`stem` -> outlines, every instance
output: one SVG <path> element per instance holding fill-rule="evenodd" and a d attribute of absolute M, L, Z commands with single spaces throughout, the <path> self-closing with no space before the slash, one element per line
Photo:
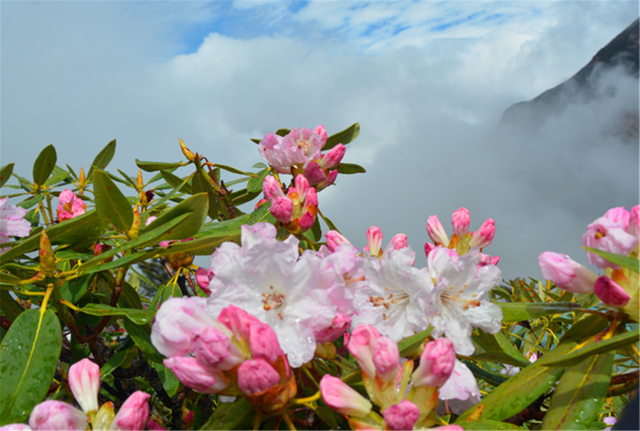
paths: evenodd
<path fill-rule="evenodd" d="M 288 412 L 284 411 L 286 412 L 283 412 L 282 417 L 287 425 L 291 431 L 296 431 L 296 429 L 289 416 Z"/>
<path fill-rule="evenodd" d="M 260 425 L 262 421 L 262 415 L 259 413 L 257 413 L 254 423 L 253 430 L 255 431 L 260 429 Z"/>
<path fill-rule="evenodd" d="M 317 393 L 311 396 L 305 398 L 301 398 L 295 399 L 292 401 L 296 404 L 304 404 L 306 405 L 317 400 L 321 397 L 321 391 L 318 391 Z"/>

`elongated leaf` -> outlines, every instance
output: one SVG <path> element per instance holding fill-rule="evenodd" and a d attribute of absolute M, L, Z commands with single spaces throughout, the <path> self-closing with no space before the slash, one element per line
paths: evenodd
<path fill-rule="evenodd" d="M 161 215 L 148 226 L 140 231 L 140 235 L 147 233 L 156 228 L 185 213 L 189 213 L 189 217 L 185 218 L 181 223 L 154 240 L 159 241 L 173 239 L 183 239 L 191 237 L 197 234 L 204 223 L 208 212 L 209 198 L 206 193 L 198 193 L 186 199 L 168 211 Z"/>
<path fill-rule="evenodd" d="M 356 164 L 344 163 L 340 163 L 337 167 L 339 173 L 342 174 L 349 174 L 366 173 L 366 169 L 361 166 Z"/>
<path fill-rule="evenodd" d="M 25 422 L 34 406 L 42 401 L 46 396 L 50 385 L 54 376 L 62 346 L 62 334 L 59 322 L 55 314 L 50 309 L 41 314 L 40 310 L 32 310 L 22 312 L 11 326 L 0 345 L 0 403 L 0 425 Z"/>
<path fill-rule="evenodd" d="M 508 303 L 498 302 L 494 303 L 502 309 L 504 322 L 511 322 L 529 320 L 535 319 L 540 317 L 568 312 L 575 312 L 584 310 L 579 304 L 571 303 L 520 303 L 512 302 Z"/>
<path fill-rule="evenodd" d="M 479 367 L 474 363 L 467 360 L 463 360 L 464 364 L 469 368 L 477 379 L 483 379 L 488 383 L 494 386 L 498 386 L 508 379 L 508 378 L 501 374 L 493 373 Z"/>
<path fill-rule="evenodd" d="M 212 186 L 203 175 L 201 171 L 197 170 L 194 174 L 192 180 L 192 191 L 194 194 L 205 193 L 208 198 L 208 215 L 213 220 L 217 219 L 219 214 L 218 208 L 221 204 L 219 195 L 215 191 Z"/>
<path fill-rule="evenodd" d="M 253 409 L 245 397 L 243 396 L 238 398 L 232 403 L 223 403 L 219 404 L 215 411 L 206 423 L 202 426 L 201 430 L 221 430 L 244 429 L 251 429 L 253 426 L 253 421 L 255 414 Z"/>
<path fill-rule="evenodd" d="M 127 317 L 134 323 L 138 325 L 149 323 L 151 322 L 155 314 L 155 310 L 132 309 L 112 307 L 108 305 L 104 304 L 91 303 L 79 310 L 86 314 L 97 316 L 110 316 Z"/>
<path fill-rule="evenodd" d="M 211 237 L 202 237 L 197 239 L 171 244 L 169 248 L 165 249 L 157 250 L 158 256 L 165 256 L 180 253 L 187 253 L 199 256 L 209 256 L 224 242 L 234 242 L 240 245 L 240 231 L 234 235 L 229 235 L 221 237 L 209 236 Z"/>
<path fill-rule="evenodd" d="M 45 182 L 44 185 L 50 187 L 62 182 L 69 183 L 71 182 L 71 175 L 66 171 L 55 165 L 53 172 Z"/>
<path fill-rule="evenodd" d="M 549 409 L 543 419 L 542 429 L 564 430 L 566 429 L 587 430 L 600 412 L 607 394 L 611 377 L 614 353 L 610 352 L 605 354 L 592 356 L 566 370 L 554 392 Z"/>
<path fill-rule="evenodd" d="M 329 150 L 341 143 L 344 145 L 347 145 L 358 137 L 360 131 L 360 127 L 359 123 L 355 123 L 348 128 L 329 137 L 323 149 L 325 151 Z"/>
<path fill-rule="evenodd" d="M 253 174 L 248 172 L 243 171 L 230 166 L 217 163 L 216 162 L 215 167 L 235 174 L 242 175 L 250 177 L 253 177 Z"/>
<path fill-rule="evenodd" d="M 1 169 L 0 170 L 0 187 L 1 187 L 9 180 L 11 176 L 13 171 L 14 163 L 9 163 Z"/>
<path fill-rule="evenodd" d="M 231 197 L 233 204 L 237 206 L 247 202 L 251 201 L 260 195 L 263 192 L 259 192 L 251 193 L 246 189 L 242 189 L 231 193 Z"/>
<path fill-rule="evenodd" d="M 173 163 L 159 162 L 153 162 L 141 161 L 135 158 L 136 165 L 141 169 L 147 172 L 163 171 L 164 170 L 169 171 L 189 164 L 189 162 L 177 162 Z"/>
<path fill-rule="evenodd" d="M 163 170 L 160 172 L 165 181 L 174 188 L 180 185 L 180 191 L 185 193 L 192 194 L 192 190 L 191 185 L 184 180 L 178 177 L 167 171 Z"/>
<path fill-rule="evenodd" d="M 318 211 L 318 213 L 327 226 L 329 230 L 334 230 L 339 232 L 339 231 L 333 222 L 320 211 Z"/>
<path fill-rule="evenodd" d="M 67 281 L 63 283 L 60 289 L 61 294 L 63 299 L 75 304 L 82 298 L 90 286 L 93 279 L 93 275 L 84 275 L 77 278 Z"/>
<path fill-rule="evenodd" d="M 416 351 L 430 334 L 433 328 L 429 326 L 429 328 L 425 330 L 406 338 L 402 340 L 398 343 L 398 347 L 400 352 L 400 356 L 407 356 L 411 354 Z"/>
<path fill-rule="evenodd" d="M 579 349 L 570 351 L 562 357 L 557 358 L 553 360 L 546 361 L 545 365 L 553 367 L 564 367 L 574 365 L 582 361 L 586 358 L 593 355 L 614 351 L 616 349 L 639 341 L 640 334 L 640 330 L 636 330 L 619 334 L 618 334 L 608 339 L 587 344 L 586 346 Z"/>
<path fill-rule="evenodd" d="M 248 182 L 247 186 L 247 190 L 252 193 L 258 193 L 262 191 L 263 182 L 266 177 L 270 172 L 270 169 L 264 169 L 257 173 L 257 176 L 251 178 Z"/>
<path fill-rule="evenodd" d="M 94 159 L 87 175 L 87 179 L 90 181 L 96 168 L 100 170 L 104 170 L 110 162 L 115 154 L 116 146 L 116 140 L 114 139 L 107 144 L 98 154 Z"/>
<path fill-rule="evenodd" d="M 95 170 L 93 177 L 94 191 L 96 206 L 96 210 L 101 219 L 112 224 L 119 230 L 123 232 L 128 232 L 131 227 L 133 220 L 133 211 L 130 203 L 107 174 L 99 170 Z"/>
<path fill-rule="evenodd" d="M 582 246 L 582 248 L 589 252 L 591 252 L 604 258 L 608 261 L 615 264 L 628 268 L 637 273 L 640 273 L 640 260 L 637 258 L 619 255 L 612 253 L 593 248 Z"/>
<path fill-rule="evenodd" d="M 146 358 L 150 361 L 162 363 L 163 357 L 152 344 L 150 338 L 150 329 L 149 325 L 137 325 L 127 318 L 123 319 L 125 330 L 144 354 Z"/>
<path fill-rule="evenodd" d="M 6 290 L 0 290 L 0 309 L 8 320 L 12 322 L 16 320 L 17 318 L 24 310 Z"/>
<path fill-rule="evenodd" d="M 513 424 L 509 423 L 492 420 L 486 420 L 482 420 L 474 421 L 465 421 L 461 423 L 457 422 L 455 424 L 460 426 L 465 430 L 525 430 L 526 428 L 519 427 Z"/>
<path fill-rule="evenodd" d="M 35 184 L 42 186 L 44 184 L 50 175 L 56 165 L 57 157 L 56 151 L 54 145 L 49 145 L 42 150 L 35 162 L 33 168 L 33 177 Z"/>
<path fill-rule="evenodd" d="M 562 338 L 562 341 L 572 341 L 579 342 L 600 332 L 606 328 L 610 323 L 607 318 L 596 314 L 589 314 L 574 324 L 565 334 Z"/>
<path fill-rule="evenodd" d="M 156 370 L 166 392 L 172 397 L 176 394 L 180 386 L 180 382 L 170 369 L 166 367 L 163 363 L 154 362 L 152 365 Z"/>
<path fill-rule="evenodd" d="M 491 362 L 496 363 L 507 364 L 521 367 L 525 367 L 531 363 L 526 361 L 519 360 L 501 351 L 489 351 L 491 352 L 486 352 L 474 354 L 472 357 L 475 360 Z"/>

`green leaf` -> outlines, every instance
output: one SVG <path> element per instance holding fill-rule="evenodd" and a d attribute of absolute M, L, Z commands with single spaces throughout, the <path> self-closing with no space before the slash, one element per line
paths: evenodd
<path fill-rule="evenodd" d="M 327 226 L 329 230 L 334 230 L 339 232 L 339 231 L 335 225 L 328 217 L 324 216 L 322 212 L 319 210 L 318 209 L 318 213 L 324 222 Z"/>
<path fill-rule="evenodd" d="M 421 346 L 424 341 L 430 334 L 433 328 L 429 326 L 429 328 L 425 330 L 401 340 L 398 344 L 399 351 L 401 356 L 407 356 L 411 354 L 417 350 Z"/>
<path fill-rule="evenodd" d="M 233 167 L 221 164 L 215 163 L 214 166 L 218 168 L 222 169 L 235 174 L 242 175 L 250 177 L 253 177 L 253 174 L 248 172 L 242 171 Z"/>
<path fill-rule="evenodd" d="M 187 182 L 190 178 L 189 176 L 186 181 L 180 178 L 165 170 L 160 171 L 160 172 L 165 181 L 174 188 L 180 186 L 180 191 L 188 194 L 192 194 L 192 190 L 191 185 Z"/>
<path fill-rule="evenodd" d="M 366 171 L 362 166 L 355 164 L 343 163 L 339 163 L 337 167 L 339 173 L 342 174 L 349 174 L 366 173 Z"/>
<path fill-rule="evenodd" d="M 359 123 L 355 123 L 348 128 L 329 137 L 323 149 L 325 151 L 329 150 L 341 143 L 344 145 L 347 145 L 358 137 L 360 131 L 360 127 Z"/>
<path fill-rule="evenodd" d="M 456 421 L 456 425 L 459 425 L 462 429 L 467 430 L 525 430 L 528 428 L 522 428 L 510 423 L 503 422 L 492 420 L 486 420 L 482 419 L 477 421 L 465 421 L 460 423 Z"/>
<path fill-rule="evenodd" d="M 8 320 L 12 322 L 16 320 L 19 315 L 24 311 L 22 307 L 15 301 L 8 291 L 4 290 L 0 290 L 0 309 L 4 315 Z"/>
<path fill-rule="evenodd" d="M 231 193 L 231 199 L 234 205 L 238 206 L 244 203 L 252 201 L 254 199 L 262 193 L 261 191 L 252 193 L 245 189 L 240 189 L 242 190 L 235 191 Z"/>
<path fill-rule="evenodd" d="M 501 351 L 488 351 L 490 352 L 477 353 L 470 357 L 475 360 L 482 361 L 512 365 L 521 367 L 525 367 L 531 364 L 529 363 L 531 362 L 519 360 Z"/>
<path fill-rule="evenodd" d="M 508 303 L 498 302 L 493 302 L 502 309 L 504 322 L 512 322 L 536 319 L 540 317 L 568 312 L 574 312 L 585 311 L 579 304 L 571 303 L 528 303 L 512 302 Z"/>
<path fill-rule="evenodd" d="M 144 354 L 149 361 L 158 362 L 162 362 L 164 358 L 151 343 L 150 336 L 150 330 L 149 325 L 137 325 L 127 318 L 123 320 L 125 329 L 127 333 Z"/>
<path fill-rule="evenodd" d="M 255 193 L 261 193 L 264 180 L 268 175 L 270 173 L 270 169 L 263 169 L 257 173 L 257 175 L 249 179 L 247 186 L 248 192 Z"/>
<path fill-rule="evenodd" d="M 204 430 L 213 430 L 252 429 L 254 420 L 256 415 L 245 396 L 240 396 L 232 403 L 220 403 L 213 414 L 200 429 Z"/>
<path fill-rule="evenodd" d="M 81 276 L 67 281 L 60 286 L 60 291 L 63 299 L 68 301 L 73 304 L 76 304 L 84 295 L 93 281 L 93 275 L 83 275 Z"/>
<path fill-rule="evenodd" d="M 508 378 L 501 374 L 490 372 L 477 366 L 473 361 L 463 360 L 464 364 L 469 368 L 477 379 L 483 379 L 488 383 L 494 386 L 498 386 L 507 380 Z"/>
<path fill-rule="evenodd" d="M 208 200 L 208 216 L 213 220 L 217 219 L 219 215 L 218 207 L 221 205 L 220 198 L 217 192 L 215 192 L 212 186 L 199 169 L 194 174 L 192 180 L 192 192 L 195 194 L 202 193 L 206 193 Z"/>
<path fill-rule="evenodd" d="M 70 173 L 66 171 L 57 166 L 55 166 L 51 176 L 45 181 L 44 185 L 50 187 L 62 182 L 69 183 L 71 182 L 71 178 Z"/>
<path fill-rule="evenodd" d="M 320 225 L 319 218 L 316 217 L 316 218 L 313 225 L 312 226 L 311 231 L 313 235 L 314 241 L 317 242 L 321 240 L 322 236 L 322 231 Z"/>
<path fill-rule="evenodd" d="M 93 176 L 94 192 L 95 198 L 96 210 L 101 219 L 112 224 L 122 232 L 128 232 L 131 227 L 133 220 L 133 211 L 130 203 L 107 174 L 100 170 L 96 170 Z"/>
<path fill-rule="evenodd" d="M 137 355 L 138 347 L 132 347 L 128 349 L 120 350 L 113 354 L 100 370 L 100 375 L 101 379 L 109 375 L 116 369 L 125 362 L 125 361 L 130 354 L 129 352 L 133 352 Z"/>
<path fill-rule="evenodd" d="M 624 256 L 608 252 L 593 248 L 582 246 L 582 248 L 589 252 L 591 252 L 606 259 L 608 261 L 626 268 L 628 268 L 637 273 L 640 273 L 640 259 L 627 256 Z"/>
<path fill-rule="evenodd" d="M 42 150 L 35 162 L 33 168 L 33 177 L 35 184 L 42 186 L 44 184 L 50 175 L 56 165 L 57 157 L 56 151 L 54 145 L 49 145 Z"/>
<path fill-rule="evenodd" d="M 548 410 L 544 417 L 541 429 L 566 430 L 587 430 L 600 412 L 606 398 L 611 376 L 614 355 L 613 351 L 602 355 L 595 355 L 567 369 L 555 390 Z"/>
<path fill-rule="evenodd" d="M 155 314 L 155 310 L 148 310 L 112 307 L 106 304 L 94 303 L 88 303 L 85 307 L 78 309 L 83 313 L 96 316 L 109 316 L 128 317 L 134 324 L 139 325 L 145 324 L 151 322 Z"/>
<path fill-rule="evenodd" d="M 0 187 L 1 187 L 9 180 L 11 176 L 13 171 L 14 163 L 9 163 L 1 169 L 0 170 Z"/>
<path fill-rule="evenodd" d="M 637 330 L 618 334 L 608 339 L 590 343 L 584 347 L 567 352 L 564 356 L 545 362 L 545 365 L 553 367 L 564 367 L 574 365 L 582 361 L 586 358 L 593 355 L 602 353 L 611 352 L 621 347 L 638 342 L 640 335 L 640 330 Z"/>
<path fill-rule="evenodd" d="M 135 158 L 136 165 L 141 169 L 147 172 L 151 172 L 167 170 L 167 171 L 175 169 L 187 165 L 191 162 L 177 162 L 173 163 L 159 162 L 153 162 L 141 161 Z"/>
<path fill-rule="evenodd" d="M 100 170 L 104 170 L 110 162 L 115 154 L 116 146 L 116 140 L 114 139 L 107 144 L 98 154 L 94 159 L 87 175 L 87 180 L 91 180 L 93 174 L 96 168 Z"/>
<path fill-rule="evenodd" d="M 610 323 L 606 317 L 598 314 L 589 314 L 571 326 L 571 328 L 566 332 L 562 338 L 562 341 L 573 341 L 578 342 L 594 335 L 605 329 Z"/>
<path fill-rule="evenodd" d="M 12 423 L 26 422 L 34 406 L 44 400 L 47 394 L 55 373 L 62 345 L 62 334 L 59 321 L 56 316 L 51 310 L 47 310 L 42 313 L 38 310 L 33 309 L 22 312 L 13 323 L 0 344 L 0 415 L 0 425 L 6 425 Z"/>
<path fill-rule="evenodd" d="M 206 193 L 200 193 L 191 196 L 161 215 L 146 227 L 140 230 L 139 235 L 141 236 L 167 223 L 173 219 L 184 214 L 190 214 L 183 221 L 158 237 L 154 238 L 154 241 L 158 241 L 173 239 L 184 239 L 192 237 L 198 233 L 206 220 L 209 203 L 209 198 Z"/>
<path fill-rule="evenodd" d="M 177 392 L 180 386 L 180 382 L 170 369 L 166 367 L 163 363 L 153 362 L 151 365 L 155 368 L 162 383 L 164 388 L 169 396 L 173 397 Z"/>

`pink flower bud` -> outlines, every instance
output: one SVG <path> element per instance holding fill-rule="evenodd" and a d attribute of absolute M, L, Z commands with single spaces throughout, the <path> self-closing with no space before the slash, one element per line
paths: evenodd
<path fill-rule="evenodd" d="M 324 402 L 331 408 L 344 415 L 359 417 L 364 417 L 370 413 L 372 406 L 371 402 L 365 398 L 352 388 L 346 384 L 340 379 L 325 373 L 320 382 L 320 389 Z"/>
<path fill-rule="evenodd" d="M 316 342 L 320 344 L 333 341 L 342 335 L 351 327 L 352 318 L 341 313 L 337 313 L 332 322 L 330 326 L 319 331 L 314 333 L 316 338 Z"/>
<path fill-rule="evenodd" d="M 473 232 L 471 239 L 469 242 L 470 247 L 476 246 L 482 248 L 488 246 L 492 241 L 494 237 L 495 233 L 495 223 L 493 219 L 489 218 L 484 222 L 478 230 Z"/>
<path fill-rule="evenodd" d="M 11 424 L 0 427 L 0 431 L 32 431 L 31 427 L 29 425 L 23 424 Z"/>
<path fill-rule="evenodd" d="M 603 217 L 608 219 L 616 223 L 621 227 L 626 230 L 629 224 L 630 218 L 630 212 L 625 209 L 625 207 L 615 207 L 610 209 L 605 213 Z"/>
<path fill-rule="evenodd" d="M 406 235 L 401 233 L 400 234 L 396 234 L 391 240 L 387 246 L 386 250 L 385 251 L 392 249 L 396 250 L 408 247 L 408 239 Z"/>
<path fill-rule="evenodd" d="M 314 134 L 318 135 L 321 141 L 321 147 L 319 148 L 323 148 L 325 146 L 328 136 L 328 135 L 324 126 L 323 125 L 319 125 L 313 130 Z"/>
<path fill-rule="evenodd" d="M 263 324 L 260 320 L 240 308 L 233 305 L 229 305 L 222 310 L 218 316 L 217 320 L 225 325 L 233 333 L 236 338 L 241 338 L 245 340 L 246 344 L 250 344 L 251 327 L 254 323 Z"/>
<path fill-rule="evenodd" d="M 277 179 L 273 175 L 268 175 L 264 180 L 262 188 L 264 194 L 266 199 L 270 201 L 274 200 L 279 197 L 285 197 L 280 184 Z"/>
<path fill-rule="evenodd" d="M 376 374 L 386 381 L 393 381 L 401 368 L 397 343 L 390 339 L 385 337 L 381 337 L 376 339 L 373 345 L 373 362 L 376 370 Z"/>
<path fill-rule="evenodd" d="M 313 188 L 309 188 L 306 193 L 303 208 L 303 212 L 310 211 L 315 211 L 317 207 L 318 203 L 317 193 L 315 189 Z"/>
<path fill-rule="evenodd" d="M 196 271 L 195 275 L 196 281 L 199 286 L 205 293 L 209 295 L 211 294 L 211 290 L 209 289 L 209 285 L 214 276 L 214 272 L 210 269 L 202 268 L 204 267 L 199 267 Z"/>
<path fill-rule="evenodd" d="M 327 177 L 325 173 L 319 164 L 314 161 L 310 161 L 305 168 L 304 175 L 308 180 L 310 184 L 317 184 L 325 181 Z"/>
<path fill-rule="evenodd" d="M 202 327 L 193 331 L 192 349 L 199 363 L 213 369 L 224 371 L 228 370 L 243 362 L 245 358 L 228 336 L 218 329 L 211 327 Z"/>
<path fill-rule="evenodd" d="M 347 347 L 352 356 L 356 359 L 362 371 L 366 373 L 369 377 L 374 378 L 376 374 L 376 369 L 373 360 L 373 347 L 375 340 L 381 337 L 380 333 L 372 326 L 364 324 L 361 324 L 353 330 Z"/>
<path fill-rule="evenodd" d="M 635 205 L 630 211 L 630 219 L 629 224 L 627 228 L 627 232 L 636 238 L 640 238 L 640 205 Z"/>
<path fill-rule="evenodd" d="M 334 230 L 329 230 L 325 235 L 326 239 L 327 247 L 333 253 L 337 247 L 342 244 L 351 244 L 349 240 L 341 234 Z"/>
<path fill-rule="evenodd" d="M 309 181 L 302 175 L 297 175 L 294 181 L 295 187 L 297 191 L 300 201 L 302 202 L 306 200 L 307 192 L 309 191 L 310 187 Z"/>
<path fill-rule="evenodd" d="M 393 430 L 412 430 L 415 423 L 418 419 L 420 415 L 420 409 L 413 403 L 405 399 L 398 404 L 392 405 L 382 412 L 386 425 L 386 429 Z"/>
<path fill-rule="evenodd" d="M 436 215 L 430 215 L 428 219 L 426 227 L 429 236 L 434 243 L 434 244 L 448 246 L 449 242 L 449 238 L 445 231 L 443 226 Z"/>
<path fill-rule="evenodd" d="M 375 226 L 373 226 L 368 229 L 367 234 L 367 248 L 371 255 L 372 256 L 378 256 L 380 255 L 383 236 L 382 232 L 380 228 Z"/>
<path fill-rule="evenodd" d="M 453 212 L 452 219 L 453 233 L 456 234 L 461 239 L 468 231 L 470 224 L 470 212 L 465 208 L 463 207 Z"/>
<path fill-rule="evenodd" d="M 250 333 L 249 337 L 251 353 L 255 359 L 262 359 L 270 363 L 274 363 L 284 353 L 280 347 L 276 334 L 272 327 L 264 323 L 258 321 L 250 325 Z"/>
<path fill-rule="evenodd" d="M 290 198 L 286 197 L 277 197 L 272 203 L 270 210 L 271 214 L 279 221 L 286 223 L 290 222 L 292 217 L 293 211 L 293 202 Z"/>
<path fill-rule="evenodd" d="M 141 391 L 136 391 L 127 398 L 120 408 L 113 421 L 110 428 L 112 430 L 124 431 L 145 430 L 149 415 L 149 410 L 148 399 L 150 395 Z"/>
<path fill-rule="evenodd" d="M 199 392 L 212 394 L 217 393 L 223 390 L 228 386 L 228 382 L 222 374 L 213 371 L 205 366 L 194 357 L 184 356 L 174 356 L 163 361 L 164 365 L 172 371 L 181 383 L 188 387 L 193 389 Z"/>
<path fill-rule="evenodd" d="M 628 255 L 634 248 L 638 242 L 638 239 L 624 230 L 619 224 L 604 217 L 600 217 L 588 226 L 587 231 L 582 237 L 582 244 L 589 247 L 621 255 Z M 602 269 L 609 267 L 613 268 L 617 268 L 620 266 L 610 263 L 605 259 L 593 253 L 587 252 L 589 263 L 593 264 Z"/>
<path fill-rule="evenodd" d="M 430 243 L 425 243 L 424 246 L 425 256 L 428 257 L 430 252 L 436 248 L 436 246 Z"/>
<path fill-rule="evenodd" d="M 420 363 L 412 375 L 412 381 L 416 387 L 439 387 L 445 384 L 453 371 L 455 364 L 455 349 L 453 343 L 448 339 L 444 338 L 440 338 L 427 344 L 420 358 Z"/>
<path fill-rule="evenodd" d="M 597 275 L 588 269 L 566 255 L 548 251 L 541 254 L 538 259 L 543 277 L 551 281 L 564 290 L 575 293 L 592 293 Z"/>
<path fill-rule="evenodd" d="M 68 381 L 72 392 L 77 402 L 85 413 L 97 411 L 99 407 L 98 402 L 98 396 L 100 385 L 100 373 L 99 366 L 86 358 L 74 364 L 69 368 Z"/>
<path fill-rule="evenodd" d="M 298 227 L 300 232 L 303 232 L 308 230 L 314 225 L 315 221 L 315 217 L 313 213 L 309 212 L 305 212 L 298 220 Z"/>
<path fill-rule="evenodd" d="M 627 305 L 630 299 L 630 297 L 626 291 L 617 283 L 608 277 L 603 275 L 597 278 L 594 287 L 594 292 L 599 299 L 605 304 L 616 307 L 623 307 Z"/>
<path fill-rule="evenodd" d="M 34 430 L 82 430 L 86 429 L 88 423 L 86 414 L 78 409 L 64 402 L 52 400 L 48 400 L 36 405 L 32 411 L 29 418 L 29 425 Z"/>
<path fill-rule="evenodd" d="M 346 147 L 342 144 L 338 144 L 322 156 L 320 163 L 320 167 L 324 169 L 331 169 L 338 166 L 344 156 L 346 151 Z"/>
<path fill-rule="evenodd" d="M 280 382 L 280 377 L 277 371 L 268 363 L 261 359 L 246 360 L 238 369 L 237 373 L 238 379 L 238 386 L 241 391 L 246 394 L 257 394 L 267 390 Z"/>

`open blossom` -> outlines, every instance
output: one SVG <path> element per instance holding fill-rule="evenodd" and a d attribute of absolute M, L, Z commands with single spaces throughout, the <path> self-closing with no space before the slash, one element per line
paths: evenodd
<path fill-rule="evenodd" d="M 456 359 L 453 370 L 449 378 L 443 386 L 439 390 L 439 399 L 448 401 L 448 405 L 451 411 L 459 415 L 473 405 L 479 402 L 481 394 L 477 384 L 476 378 L 466 365 L 460 361 Z"/>
<path fill-rule="evenodd" d="M 86 204 L 69 189 L 64 189 L 59 196 L 59 203 L 57 209 L 57 215 L 60 222 L 76 217 L 85 213 L 86 211 Z"/>
<path fill-rule="evenodd" d="M 210 285 L 213 294 L 209 297 L 207 309 L 211 316 L 217 316 L 224 307 L 232 304 L 253 315 L 273 328 L 283 351 L 287 354 L 291 366 L 297 367 L 312 359 L 316 346 L 315 334 L 331 326 L 336 315 L 336 306 L 326 292 L 333 286 L 325 284 L 333 279 L 324 275 L 323 271 L 334 271 L 330 268 L 323 269 L 321 255 L 308 251 L 299 256 L 297 239 L 291 236 L 284 241 L 277 240 L 275 226 L 265 223 L 259 223 L 252 226 L 242 225 L 241 247 L 233 247 L 212 256 L 212 267 L 216 275 Z M 217 262 L 218 256 L 223 262 Z"/>
<path fill-rule="evenodd" d="M 277 170 L 279 173 L 292 174 L 292 168 L 300 164 L 304 169 L 311 160 L 320 159 L 322 149 L 326 143 L 327 135 L 325 128 L 320 125 L 314 130 L 302 128 L 294 128 L 287 135 L 283 137 L 273 133 L 268 133 L 258 145 L 260 153 L 264 160 Z"/>
<path fill-rule="evenodd" d="M 588 225 L 587 230 L 582 237 L 582 244 L 588 247 L 594 248 L 615 254 L 628 255 L 634 248 L 639 240 L 633 235 L 626 231 L 624 225 L 619 224 L 618 222 L 606 217 L 600 217 L 592 223 Z M 620 267 L 593 253 L 587 252 L 589 263 L 593 264 L 602 269 L 609 268 L 618 268 Z M 615 219 L 620 221 L 620 217 Z"/>
<path fill-rule="evenodd" d="M 458 354 L 469 355 L 476 351 L 471 339 L 471 335 L 474 327 L 478 327 L 489 333 L 495 333 L 499 331 L 502 323 L 502 312 L 500 307 L 488 301 L 485 297 L 489 290 L 498 285 L 501 280 L 501 270 L 493 265 L 478 266 L 480 255 L 478 248 L 472 248 L 466 255 L 458 256 L 456 251 L 442 247 L 438 247 L 429 254 L 428 263 L 428 270 L 434 281 L 434 313 L 428 318 L 434 328 L 431 336 L 438 337 L 444 335 L 452 341 Z"/>
<path fill-rule="evenodd" d="M 0 198 L 0 244 L 9 242 L 9 237 L 14 236 L 23 237 L 28 236 L 31 228 L 30 223 L 23 218 L 27 214 L 28 210 L 11 205 L 7 205 L 8 197 Z M 0 253 L 3 251 L 0 248 Z"/>
<path fill-rule="evenodd" d="M 49 400 L 36 405 L 32 411 L 29 418 L 29 425 L 34 430 L 82 430 L 86 429 L 88 421 L 85 413 L 69 404 L 59 401 Z"/>
<path fill-rule="evenodd" d="M 547 251 L 542 253 L 538 259 L 541 270 L 542 276 L 555 284 L 564 290 L 575 293 L 592 293 L 594 288 L 594 284 L 598 276 L 590 270 L 572 259 L 567 255 Z"/>

